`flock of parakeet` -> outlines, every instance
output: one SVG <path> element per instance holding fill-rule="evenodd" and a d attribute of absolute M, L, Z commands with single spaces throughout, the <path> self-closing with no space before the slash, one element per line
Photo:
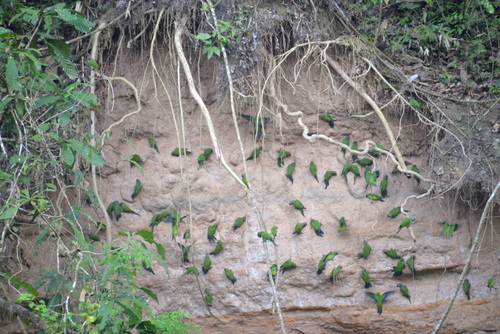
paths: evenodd
<path fill-rule="evenodd" d="M 376 150 L 372 149 L 368 151 L 369 157 L 358 158 L 357 154 L 351 154 L 351 161 L 347 161 L 342 168 L 341 176 L 348 182 L 348 174 L 352 172 L 354 185 L 364 167 L 365 189 L 376 187 L 380 188 L 380 194 L 369 192 L 365 197 L 375 202 L 379 201 L 383 202 L 388 195 L 388 175 L 384 176 L 377 185 L 381 172 L 372 170 L 374 159 L 381 154 Z M 221 240 L 217 240 L 216 234 L 219 222 L 209 226 L 207 230 L 207 239 L 210 244 L 217 242 L 213 250 L 205 255 L 201 268 L 204 275 L 212 269 L 212 261 L 211 256 L 216 256 L 224 250 L 224 246 Z M 154 215 L 150 221 L 151 233 L 162 222 L 172 223 L 172 238 L 175 239 L 179 234 L 179 226 L 185 217 L 180 215 L 176 212 L 163 211 Z M 416 276 L 415 255 L 409 256 L 406 260 L 400 256 L 395 249 L 384 249 L 383 253 L 393 259 L 398 261 L 390 271 L 393 277 L 400 277 L 406 267 Z M 108 205 L 107 211 L 110 216 L 119 221 L 122 213 L 138 214 L 122 202 L 115 201 Z M 386 215 L 390 218 L 395 218 L 402 213 L 406 216 L 401 222 L 395 234 L 410 226 L 416 219 L 407 215 L 410 211 L 406 211 L 401 207 L 395 207 Z M 259 118 L 242 114 L 243 118 L 251 122 L 254 128 L 254 134 L 258 140 L 262 135 L 265 125 L 272 121 L 267 117 Z M 279 229 L 275 226 L 268 231 L 259 231 L 256 236 L 264 242 L 269 242 L 277 246 L 276 241 Z M 329 263 L 339 254 L 335 250 L 321 256 L 317 269 L 317 274 L 321 275 Z M 365 292 L 375 300 L 378 314 L 382 314 L 382 305 L 385 299 L 395 291 L 390 290 L 384 293 Z M 444 238 L 451 238 L 459 225 L 447 222 L 442 222 Z M 323 223 L 311 218 L 309 224 L 317 236 L 324 237 Z M 201 169 L 214 150 L 210 148 L 206 148 L 198 157 L 198 165 Z M 284 167 L 285 159 L 291 156 L 290 152 L 282 149 L 278 151 L 277 162 L 278 167 Z M 293 185 L 296 163 L 292 162 L 287 166 L 285 176 Z M 303 217 L 306 207 L 299 199 L 289 201 L 289 205 L 300 212 Z M 371 253 L 372 249 L 368 242 L 364 240 L 362 250 L 357 257 L 367 259 Z M 183 263 L 189 263 L 189 253 L 191 246 L 187 246 L 177 243 L 181 250 Z M 298 267 L 290 258 L 279 266 L 282 273 Z M 322 178 L 326 190 L 329 186 L 331 178 L 338 174 L 332 170 L 327 170 Z M 361 278 L 366 289 L 371 287 L 370 275 L 365 269 L 361 268 Z M 342 269 L 342 265 L 337 265 L 330 272 L 329 279 L 333 282 L 337 280 Z M 133 201 L 142 190 L 142 182 L 137 178 L 131 197 Z M 259 146 L 251 152 L 246 160 L 256 160 L 263 151 L 263 147 Z M 295 225 L 293 234 L 298 236 L 302 234 L 308 222 L 300 222 Z M 319 183 L 317 165 L 312 160 L 309 165 L 310 174 Z M 176 148 L 171 152 L 172 156 L 188 155 L 192 153 L 187 148 Z M 407 285 L 398 283 L 401 294 L 411 302 L 411 296 Z M 225 277 L 233 284 L 237 283 L 237 279 L 231 269 L 224 268 Z M 345 216 L 337 219 L 339 233 L 348 230 Z M 237 217 L 234 222 L 232 228 L 234 232 L 246 222 L 246 217 Z M 334 118 L 329 114 L 321 114 L 320 119 L 328 123 L 329 127 L 334 128 Z M 208 307 L 212 306 L 213 298 L 211 291 L 207 287 L 204 298 Z M 199 275 L 199 271 L 195 265 L 185 268 L 184 275 L 188 274 Z M 463 284 L 463 288 L 468 300 L 470 297 L 470 282 L 466 279 Z M 139 155 L 133 155 L 131 159 L 131 167 L 143 162 Z M 278 275 L 278 264 L 272 264 L 270 268 L 273 279 Z M 155 139 L 148 138 L 149 146 L 160 153 Z M 190 229 L 186 229 L 182 235 L 186 242 L 191 236 Z M 494 279 L 490 279 L 486 286 L 491 290 L 495 284 Z M 348 135 L 341 143 L 350 146 L 350 139 Z M 358 150 L 358 144 L 355 140 L 350 147 L 354 150 Z M 417 166 L 407 162 L 415 172 L 420 172 Z M 246 175 L 242 173 L 242 182 L 248 186 Z M 340 148 L 343 156 L 347 153 L 345 148 Z M 144 268 L 154 274 L 152 268 L 144 266 Z M 376 144 L 379 149 L 386 150 L 382 145 Z M 414 176 L 418 186 L 420 182 L 419 178 Z M 398 173 L 397 167 L 392 173 Z"/>

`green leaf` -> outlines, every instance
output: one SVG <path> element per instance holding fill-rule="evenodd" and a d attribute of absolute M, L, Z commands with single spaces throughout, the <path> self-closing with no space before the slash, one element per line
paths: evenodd
<path fill-rule="evenodd" d="M 166 254 L 164 247 L 160 244 L 156 242 L 155 242 L 157 250 L 158 253 L 163 261 L 165 260 Z"/>
<path fill-rule="evenodd" d="M 61 127 L 65 127 L 70 122 L 71 118 L 71 112 L 68 110 L 64 112 L 59 114 L 58 117 L 58 122 Z"/>
<path fill-rule="evenodd" d="M 17 212 L 18 208 L 19 207 L 13 207 L 6 209 L 0 216 L 0 220 L 6 220 L 14 218 Z"/>
<path fill-rule="evenodd" d="M 48 226 L 44 228 L 38 236 L 37 238 L 36 245 L 40 246 L 43 242 L 47 234 L 51 229 L 50 226 Z"/>
<path fill-rule="evenodd" d="M 84 179 L 86 174 L 87 173 L 82 171 L 78 169 L 74 171 L 73 184 L 75 185 L 79 185 Z"/>
<path fill-rule="evenodd" d="M 20 180 L 18 181 L 25 185 L 29 185 L 31 181 L 31 178 L 27 176 L 19 176 L 18 180 Z"/>
<path fill-rule="evenodd" d="M 105 300 L 100 303 L 100 307 L 98 312 L 97 315 L 98 318 L 101 318 L 98 328 L 101 332 L 108 324 L 108 320 L 113 310 L 114 302 L 109 300 Z"/>
<path fill-rule="evenodd" d="M 79 207 L 73 206 L 72 205 L 71 210 L 68 214 L 68 220 L 73 223 L 75 223 L 79 216 L 81 212 L 81 210 Z"/>
<path fill-rule="evenodd" d="M 56 95 L 47 95 L 45 96 L 44 96 L 35 101 L 35 102 L 33 105 L 33 109 L 35 109 L 35 110 L 43 106 L 53 105 L 61 99 L 61 97 Z"/>
<path fill-rule="evenodd" d="M 26 161 L 27 157 L 26 156 L 14 155 L 16 156 L 12 156 L 9 160 L 10 165 L 11 164 L 24 163 Z"/>
<path fill-rule="evenodd" d="M 154 237 L 152 233 L 150 231 L 146 230 L 140 230 L 137 232 L 146 242 L 151 243 L 155 242 L 154 241 Z"/>
<path fill-rule="evenodd" d="M 42 136 L 39 134 L 35 134 L 37 135 L 33 135 L 31 138 L 32 140 L 36 142 L 40 142 L 42 140 Z"/>
<path fill-rule="evenodd" d="M 155 294 L 150 290 L 146 288 L 142 287 L 139 289 L 142 290 L 144 292 L 158 303 L 158 298 L 156 294 Z"/>
<path fill-rule="evenodd" d="M 88 63 L 91 67 L 91 68 L 95 70 L 99 68 L 99 66 L 95 60 L 94 59 L 90 59 L 89 61 L 88 59 Z"/>
<path fill-rule="evenodd" d="M 43 133 L 47 132 L 49 130 L 50 126 L 49 124 L 45 123 L 41 124 L 39 127 L 39 131 Z"/>
<path fill-rule="evenodd" d="M 78 74 L 76 69 L 74 65 L 70 60 L 71 52 L 69 46 L 64 41 L 55 39 L 46 39 L 47 45 L 51 54 L 55 60 L 59 63 L 67 75 L 73 80 L 77 78 Z"/>
<path fill-rule="evenodd" d="M 201 33 L 194 37 L 199 40 L 205 41 L 211 38 L 211 35 L 205 33 Z"/>
<path fill-rule="evenodd" d="M 73 169 L 76 159 L 74 151 L 67 145 L 63 143 L 62 145 L 61 143 L 61 158 L 63 162 L 65 165 L 66 169 L 70 170 Z"/>
<path fill-rule="evenodd" d="M 93 165 L 100 167 L 104 166 L 105 161 L 102 157 L 98 152 L 96 148 L 85 144 L 77 140 L 71 139 L 67 141 L 71 148 L 72 148 L 79 154 L 88 162 Z"/>
<path fill-rule="evenodd" d="M 21 280 L 15 276 L 10 275 L 6 273 L 0 272 L 0 276 L 1 276 L 9 280 L 9 282 L 14 288 L 18 289 L 21 287 L 23 288 L 29 293 L 36 297 L 37 295 L 38 297 L 39 293 L 33 286 L 26 282 Z"/>
<path fill-rule="evenodd" d="M 481 4 L 489 14 L 493 14 L 494 12 L 494 8 L 490 2 L 491 1 L 485 0 L 480 0 Z M 497 4 L 498 6 L 498 1 Z"/>
<path fill-rule="evenodd" d="M 12 90 L 21 91 L 21 86 L 19 85 L 18 76 L 19 78 L 18 69 L 18 65 L 17 61 L 13 58 L 9 57 L 6 68 L 5 73 L 5 78 L 10 89 Z"/>
<path fill-rule="evenodd" d="M 10 96 L 5 98 L 1 101 L 0 102 L 0 113 L 4 113 L 3 112 L 5 108 L 8 104 L 8 103 L 14 99 L 14 97 Z"/>

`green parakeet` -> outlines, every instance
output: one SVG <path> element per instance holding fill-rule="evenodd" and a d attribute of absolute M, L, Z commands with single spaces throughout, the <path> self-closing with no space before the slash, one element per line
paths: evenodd
<path fill-rule="evenodd" d="M 131 158 L 129 159 L 131 168 L 143 162 L 143 161 L 139 155 L 135 154 L 132 155 L 128 155 L 126 158 L 126 160 L 129 156 Z"/>
<path fill-rule="evenodd" d="M 219 240 L 216 245 L 214 250 L 210 253 L 208 254 L 213 255 L 214 255 L 214 256 L 220 253 L 224 248 L 224 247 L 221 241 Z"/>
<path fill-rule="evenodd" d="M 404 211 L 405 213 L 409 213 L 411 211 L 405 210 L 402 211 L 401 207 L 396 207 L 392 209 L 391 209 L 388 214 L 387 216 L 391 218 L 393 218 L 397 217 L 400 213 Z"/>
<path fill-rule="evenodd" d="M 381 294 L 382 293 L 374 293 L 367 291 L 366 294 L 367 295 L 371 297 L 375 300 L 377 307 L 377 312 L 380 316 L 382 313 L 382 305 L 384 301 L 390 294 L 394 293 L 394 291 L 392 290 Z"/>
<path fill-rule="evenodd" d="M 274 280 L 275 280 L 278 273 L 278 268 L 277 264 L 272 264 L 270 267 L 271 274 L 274 282 Z"/>
<path fill-rule="evenodd" d="M 195 266 L 190 266 L 192 267 L 187 267 L 186 270 L 182 276 L 191 274 L 192 275 L 196 275 L 197 277 L 200 272 L 196 268 Z"/>
<path fill-rule="evenodd" d="M 213 149 L 211 148 L 206 148 L 205 150 L 204 148 L 204 153 L 203 153 L 205 157 L 206 160 L 208 160 L 210 156 L 213 152 Z"/>
<path fill-rule="evenodd" d="M 396 232 L 398 233 L 405 227 L 409 227 L 411 224 L 415 219 L 416 218 L 410 217 L 406 217 L 402 222 L 399 227 L 398 231 Z"/>
<path fill-rule="evenodd" d="M 332 269 L 332 270 L 329 278 L 332 282 L 338 279 L 338 277 L 341 271 L 342 267 L 343 266 L 339 265 Z"/>
<path fill-rule="evenodd" d="M 354 175 L 353 183 L 355 184 L 356 183 L 356 179 L 361 176 L 360 173 L 358 166 L 351 164 L 350 166 L 350 170 Z"/>
<path fill-rule="evenodd" d="M 373 193 L 370 193 L 366 195 L 366 199 L 367 198 L 373 201 L 379 201 L 384 202 L 384 200 L 379 196 Z"/>
<path fill-rule="evenodd" d="M 467 279 L 465 279 L 462 285 L 463 289 L 464 292 L 466 296 L 468 301 L 470 300 L 470 291 L 471 285 L 469 280 Z"/>
<path fill-rule="evenodd" d="M 101 241 L 99 237 L 96 234 L 92 233 L 87 233 L 88 237 L 91 242 L 99 242 Z"/>
<path fill-rule="evenodd" d="M 366 167 L 371 165 L 373 164 L 373 160 L 370 159 L 365 157 L 365 158 L 360 159 L 356 161 L 355 162 L 362 166 Z"/>
<path fill-rule="evenodd" d="M 339 225 L 338 230 L 339 233 L 343 231 L 346 231 L 347 229 L 347 227 L 346 222 L 344 217 L 340 217 L 338 220 Z"/>
<path fill-rule="evenodd" d="M 243 217 L 239 217 L 235 219 L 233 226 L 233 231 L 234 231 L 243 225 L 246 221 L 246 217 L 245 216 Z"/>
<path fill-rule="evenodd" d="M 346 163 L 343 167 L 341 174 L 341 177 L 342 175 L 347 183 L 347 175 L 351 170 L 351 165 L 350 163 Z"/>
<path fill-rule="evenodd" d="M 260 155 L 263 148 L 262 147 L 261 145 L 260 147 L 259 147 L 255 149 L 251 152 L 249 157 L 246 159 L 247 161 L 250 160 L 255 159 Z"/>
<path fill-rule="evenodd" d="M 175 239 L 179 234 L 179 224 L 175 224 L 175 222 L 172 226 L 171 235 L 172 235 L 172 239 Z"/>
<path fill-rule="evenodd" d="M 411 304 L 411 297 L 409 293 L 408 287 L 405 285 L 401 283 L 396 284 L 398 285 L 396 286 L 400 288 L 400 290 L 401 294 L 408 299 Z"/>
<path fill-rule="evenodd" d="M 297 265 L 290 259 L 286 261 L 280 266 L 280 270 L 282 271 L 283 274 L 286 270 L 287 271 L 297 267 Z"/>
<path fill-rule="evenodd" d="M 186 148 L 182 148 L 176 147 L 171 153 L 172 156 L 180 157 L 182 155 L 187 155 L 193 153 Z"/>
<path fill-rule="evenodd" d="M 342 144 L 343 144 L 349 147 L 350 141 L 350 137 L 349 135 L 347 136 L 342 140 Z M 347 148 L 341 148 L 341 152 L 342 152 L 344 157 L 345 157 L 346 149 Z"/>
<path fill-rule="evenodd" d="M 125 213 L 140 215 L 138 213 L 134 211 L 125 203 L 121 202 L 120 204 L 121 210 L 124 214 Z"/>
<path fill-rule="evenodd" d="M 151 227 L 151 232 L 153 232 L 155 227 L 158 225 L 169 216 L 170 212 L 165 210 L 158 214 L 153 215 L 149 227 Z"/>
<path fill-rule="evenodd" d="M 293 205 L 295 209 L 299 210 L 303 216 L 305 216 L 304 213 L 305 208 L 301 201 L 297 200 L 294 200 L 289 202 L 289 205 Z"/>
<path fill-rule="evenodd" d="M 191 236 L 190 229 L 186 229 L 188 230 L 185 230 L 183 235 L 183 239 L 188 240 L 186 239 L 190 239 Z"/>
<path fill-rule="evenodd" d="M 385 198 L 387 195 L 388 177 L 386 174 L 382 180 L 381 179 L 380 186 L 381 194 L 382 198 Z"/>
<path fill-rule="evenodd" d="M 291 182 L 293 185 L 294 180 L 293 179 L 293 175 L 295 168 L 296 164 L 295 162 L 290 164 L 287 167 L 287 171 L 285 175 Z"/>
<path fill-rule="evenodd" d="M 249 188 L 248 181 L 245 173 L 243 173 L 242 176 L 242 181 L 245 185 L 248 189 Z"/>
<path fill-rule="evenodd" d="M 383 252 L 389 257 L 393 259 L 401 259 L 401 256 L 398 255 L 396 250 L 394 249 L 384 249 Z"/>
<path fill-rule="evenodd" d="M 117 201 L 112 201 L 108 206 L 106 210 L 111 220 L 113 217 L 114 214 L 117 221 L 118 221 L 121 216 L 121 212 L 122 210 L 119 202 Z"/>
<path fill-rule="evenodd" d="M 363 268 L 362 267 L 361 276 L 361 277 L 365 284 L 364 287 L 366 288 L 370 288 L 372 286 L 371 283 L 370 276 L 368 272 Z"/>
<path fill-rule="evenodd" d="M 258 237 L 262 238 L 263 241 L 268 241 L 272 242 L 275 246 L 277 246 L 275 242 L 274 243 L 274 239 L 268 232 L 264 231 L 261 231 L 257 233 Z"/>
<path fill-rule="evenodd" d="M 322 225 L 319 221 L 312 219 L 311 218 L 310 225 L 313 229 L 314 230 L 316 235 L 320 237 L 323 237 L 324 233 L 321 228 L 322 226 Z"/>
<path fill-rule="evenodd" d="M 305 223 L 298 223 L 295 225 L 293 234 L 297 234 L 298 235 L 302 234 L 302 230 L 303 230 L 306 225 L 307 227 L 307 222 L 303 222 Z"/>
<path fill-rule="evenodd" d="M 205 294 L 204 299 L 208 307 L 212 307 L 213 301 L 213 296 L 211 292 L 207 287 L 205 290 Z"/>
<path fill-rule="evenodd" d="M 368 257 L 371 253 L 372 248 L 371 247 L 366 240 L 365 242 L 364 240 L 363 244 L 363 248 L 362 252 L 358 253 L 358 258 L 362 258 L 367 259 Z"/>
<path fill-rule="evenodd" d="M 156 139 L 152 138 L 153 137 L 148 137 L 148 142 L 151 148 L 155 149 L 159 154 L 161 152 L 158 150 L 157 143 Z"/>
<path fill-rule="evenodd" d="M 411 169 L 412 171 L 420 174 L 420 170 L 419 169 L 416 165 L 412 165 Z M 417 186 L 419 186 L 420 180 L 420 178 L 416 176 L 414 176 L 414 177 L 417 182 Z"/>
<path fill-rule="evenodd" d="M 315 178 L 318 183 L 319 183 L 319 181 L 317 175 L 317 168 L 316 164 L 312 161 L 311 160 L 309 167 L 310 172 L 313 177 Z"/>
<path fill-rule="evenodd" d="M 201 169 L 203 166 L 206 160 L 206 158 L 204 154 L 200 154 L 197 159 L 198 163 L 198 169 Z"/>
<path fill-rule="evenodd" d="M 291 154 L 291 153 L 285 150 L 280 149 L 278 153 L 277 163 L 278 167 L 282 167 L 284 164 L 284 159 L 292 155 Z"/>
<path fill-rule="evenodd" d="M 352 150 L 354 150 L 358 151 L 358 142 L 356 141 L 354 141 L 351 147 Z M 351 153 L 352 159 L 353 161 L 357 160 L 358 157 L 357 154 Z"/>
<path fill-rule="evenodd" d="M 406 264 L 410 271 L 415 275 L 417 274 L 417 272 L 415 268 L 415 262 L 414 262 L 416 257 L 413 255 L 407 259 Z"/>
<path fill-rule="evenodd" d="M 493 279 L 488 279 L 487 285 L 487 289 L 488 287 L 491 293 L 491 288 L 492 290 L 495 286 L 495 280 Z"/>
<path fill-rule="evenodd" d="M 278 232 L 278 228 L 275 226 L 273 226 L 270 230 L 270 234 L 274 240 L 277 236 Z"/>
<path fill-rule="evenodd" d="M 181 245 L 183 244 L 178 243 L 178 245 L 180 248 L 182 252 L 182 262 L 185 263 L 189 263 L 189 253 L 191 246 L 192 245 L 187 246 Z"/>
<path fill-rule="evenodd" d="M 444 222 L 440 223 L 443 225 L 443 230 L 442 234 L 444 238 L 448 239 L 452 237 L 454 232 L 457 230 L 458 226 L 456 223 L 453 223 Z"/>
<path fill-rule="evenodd" d="M 405 261 L 404 259 L 400 259 L 397 263 L 391 270 L 392 273 L 393 271 L 393 275 L 394 277 L 401 276 L 403 271 L 406 266 L 405 265 Z"/>
<path fill-rule="evenodd" d="M 138 179 L 136 179 L 136 183 L 133 190 L 133 194 L 131 196 L 132 200 L 133 200 L 138 196 L 141 191 L 143 187 L 141 181 Z"/>
<path fill-rule="evenodd" d="M 211 245 L 217 239 L 215 236 L 215 234 L 217 230 L 219 223 L 215 223 L 217 224 L 210 225 L 207 230 L 207 238 Z"/>
<path fill-rule="evenodd" d="M 379 176 L 379 171 L 370 172 L 369 170 L 366 170 L 364 174 L 365 180 L 367 184 L 366 185 L 365 189 L 369 188 L 367 187 L 370 186 L 376 186 L 376 183 Z"/>
<path fill-rule="evenodd" d="M 319 115 L 319 118 L 327 123 L 328 123 L 329 127 L 334 128 L 334 120 L 331 114 L 327 113 Z"/>
<path fill-rule="evenodd" d="M 327 189 L 329 185 L 329 182 L 332 177 L 337 175 L 338 174 L 334 171 L 326 171 L 324 177 L 325 189 Z"/>
<path fill-rule="evenodd" d="M 188 274 L 192 274 L 198 276 L 199 272 L 197 268 L 194 266 L 190 266 L 192 267 L 187 267 L 185 272 L 184 272 L 183 276 Z"/>
<path fill-rule="evenodd" d="M 225 271 L 226 277 L 232 282 L 233 286 L 234 284 L 237 280 L 235 277 L 233 272 L 232 271 L 232 270 L 224 268 L 224 273 Z"/>
<path fill-rule="evenodd" d="M 205 274 L 209 273 L 208 272 L 212 267 L 212 262 L 209 255 L 207 253 L 206 255 L 203 264 L 202 268 L 202 272 Z"/>

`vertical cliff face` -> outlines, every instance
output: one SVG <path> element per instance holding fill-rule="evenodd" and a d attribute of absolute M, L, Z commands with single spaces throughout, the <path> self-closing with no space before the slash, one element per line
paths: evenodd
<path fill-rule="evenodd" d="M 311 143 L 304 138 L 296 119 L 268 106 L 262 115 L 273 119 L 265 128 L 265 137 L 256 141 L 250 122 L 238 116 L 238 123 L 246 158 L 254 148 L 262 146 L 263 150 L 259 158 L 248 161 L 248 178 L 267 227 L 277 226 L 276 247 L 268 243 L 270 262 L 280 264 L 290 259 L 298 265 L 278 277 L 278 292 L 286 325 L 292 333 L 316 333 L 431 332 L 452 296 L 470 249 L 482 212 L 473 210 L 454 193 L 416 197 L 425 193 L 431 185 L 393 172 L 394 163 L 386 157 L 374 158 L 371 170 L 381 173 L 375 186 L 367 186 L 363 176 L 364 168 L 360 166 L 361 176 L 355 180 L 353 173 L 349 173 L 346 181 L 340 174 L 344 165 L 353 160 L 349 152 L 344 156 L 338 147 L 323 141 Z M 153 215 L 163 210 L 176 210 L 186 217 L 180 225 L 180 236 L 171 239 L 171 223 L 162 223 L 155 230 L 155 238 L 166 248 L 169 271 L 155 270 L 157 275 L 146 275 L 141 283 L 159 295 L 159 303 L 150 304 L 159 311 L 182 311 L 192 315 L 191 321 L 206 332 L 231 333 L 237 332 L 268 333 L 279 329 L 267 272 L 265 253 L 255 212 L 245 192 L 230 176 L 213 154 L 200 170 L 196 157 L 207 147 L 213 147 L 205 122 L 183 83 L 180 87 L 183 105 L 181 113 L 176 87 L 168 84 L 169 96 L 152 82 L 150 69 L 131 55 L 118 70 L 141 88 L 142 111 L 112 128 L 112 137 L 102 151 L 108 165 L 101 171 L 100 186 L 105 205 L 115 200 L 127 202 L 140 216 L 125 216 L 114 224 L 114 232 L 147 229 Z M 303 111 L 310 134 L 321 133 L 341 142 L 347 135 L 363 149 L 368 139 L 390 148 L 390 144 L 379 120 L 354 92 L 334 81 L 324 80 L 319 68 L 313 67 L 293 85 L 282 83 L 280 99 L 293 111 Z M 499 330 L 498 291 L 486 289 L 488 279 L 497 276 L 499 268 L 498 243 L 498 217 L 486 230 L 477 256 L 467 277 L 472 285 L 470 302 L 461 291 L 444 328 L 444 333 Z M 222 153 L 237 176 L 245 171 L 227 99 L 215 102 L 216 90 L 210 63 L 199 71 L 199 85 L 211 112 Z M 435 178 L 429 167 L 430 148 L 427 144 L 425 129 L 412 117 L 394 112 L 386 114 L 405 159 L 418 166 L 425 177 Z M 125 87 L 116 87 L 114 108 L 98 116 L 101 131 L 135 109 L 135 103 Z M 215 248 L 206 238 L 208 225 L 219 224 L 216 236 L 226 247 L 219 255 L 211 256 L 214 267 L 205 275 L 183 275 L 186 266 L 195 265 L 200 271 L 204 256 Z M 395 248 L 403 259 L 415 256 L 416 275 L 406 267 L 401 276 L 394 277 L 391 271 L 398 261 L 385 255 L 382 250 Z M 390 210 L 401 205 L 415 218 L 410 227 L 396 233 L 405 215 L 392 218 L 386 216 Z M 391 290 L 397 291 L 385 300 L 382 316 L 377 314 L 375 303 L 364 291 L 383 292 Z M 366 199 L 368 193 L 380 194 L 380 179 L 388 175 L 388 195 L 383 202 Z M 238 113 L 256 115 L 258 108 L 254 100 L 239 99 Z M 319 259 L 331 250 L 339 253 L 319 276 L 316 272 Z M 218 318 L 210 316 L 201 293 L 208 287 L 215 296 L 211 312 Z M 127 154 L 140 154 L 144 174 L 123 159 Z M 442 236 L 444 221 L 458 223 L 458 228 L 448 240 Z M 188 264 L 182 264 L 179 243 L 192 246 Z M 276 164 L 280 148 L 292 152 L 281 169 Z M 186 146 L 192 153 L 184 157 L 173 157 L 170 152 L 178 146 Z M 134 200 L 130 199 L 136 178 L 142 181 L 144 191 Z M 321 222 L 324 237 L 317 236 L 309 225 L 312 218 Z M 334 129 L 318 118 L 321 113 L 331 113 L 336 121 Z M 286 165 L 296 162 L 293 185 L 285 176 Z M 366 290 L 360 275 L 363 267 L 370 275 L 372 287 Z M 411 295 L 411 302 L 400 294 L 397 283 L 407 284 Z M 303 216 L 288 203 L 298 198 L 306 208 Z M 337 171 L 326 190 L 322 178 L 327 170 Z M 358 258 L 365 240 L 373 248 L 367 258 Z M 339 278 L 332 283 L 329 279 L 330 272 L 338 265 L 343 266 Z M 246 216 L 246 223 L 234 232 L 232 226 L 235 218 Z M 301 235 L 293 234 L 294 225 L 301 222 L 309 223 Z M 318 166 L 318 183 L 308 171 L 311 160 Z M 232 269 L 237 280 L 234 285 L 225 277 L 224 268 Z M 148 136 L 157 139 L 159 154 L 148 145 Z M 338 232 L 339 217 L 345 217 L 347 231 Z M 191 228 L 191 239 L 184 241 L 181 233 Z"/>

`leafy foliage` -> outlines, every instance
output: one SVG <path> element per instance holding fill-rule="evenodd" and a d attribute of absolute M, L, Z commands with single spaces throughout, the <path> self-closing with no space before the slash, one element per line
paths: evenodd
<path fill-rule="evenodd" d="M 500 63 L 496 54 L 499 47 L 500 31 L 494 28 L 500 25 L 500 18 L 495 13 L 495 7 L 498 12 L 500 1 L 477 0 L 471 1 L 428 1 L 424 2 L 386 1 L 382 7 L 382 16 L 384 23 L 377 20 L 380 0 L 373 0 L 368 2 L 354 2 L 347 4 L 349 10 L 357 19 L 359 29 L 368 39 L 373 40 L 378 29 L 382 26 L 388 27 L 382 32 L 383 37 L 377 40 L 378 46 L 393 57 L 398 57 L 403 61 L 412 57 L 424 58 L 432 66 L 436 68 L 439 74 L 450 74 L 458 77 L 457 67 L 463 67 L 476 83 L 486 82 L 491 88 L 495 83 L 494 79 L 500 77 Z M 445 62 L 447 66 L 440 66 Z"/>
<path fill-rule="evenodd" d="M 5 280 L 19 293 L 17 302 L 27 306 L 31 310 L 40 333 L 59 333 L 69 331 L 84 333 L 124 333 L 134 329 L 141 333 L 160 333 L 166 330 L 178 333 L 192 332 L 196 329 L 181 322 L 187 315 L 180 313 L 154 315 L 147 300 L 158 301 L 156 294 L 148 288 L 140 286 L 138 279 L 153 262 L 158 263 L 168 273 L 165 263 L 165 250 L 149 231 L 122 234 L 125 244 L 119 248 L 100 243 L 99 238 L 89 231 L 89 227 L 100 226 L 93 216 L 85 212 L 79 203 L 72 203 L 65 207 L 55 198 L 68 196 L 67 189 L 76 189 L 73 194 L 82 193 L 98 215 L 97 195 L 83 186 L 90 165 L 101 167 L 106 164 L 97 147 L 93 146 L 89 131 L 88 117 L 91 110 L 99 110 L 97 97 L 91 93 L 81 73 L 99 67 L 95 61 L 89 62 L 89 66 L 76 63 L 71 46 L 65 39 L 78 33 L 88 33 L 95 24 L 63 3 L 52 5 L 42 2 L 30 5 L 21 0 L 14 0 L 0 7 L 0 148 L 0 263 L 0 279 Z M 22 246 L 28 245 L 34 252 L 34 256 L 41 254 L 48 240 L 64 246 L 57 250 L 57 266 L 45 268 L 38 273 L 36 282 L 32 285 L 6 271 L 4 263 L 13 257 L 8 252 L 13 250 L 18 266 L 30 268 Z M 39 223 L 39 233 L 34 243 L 22 238 L 22 229 Z"/>

